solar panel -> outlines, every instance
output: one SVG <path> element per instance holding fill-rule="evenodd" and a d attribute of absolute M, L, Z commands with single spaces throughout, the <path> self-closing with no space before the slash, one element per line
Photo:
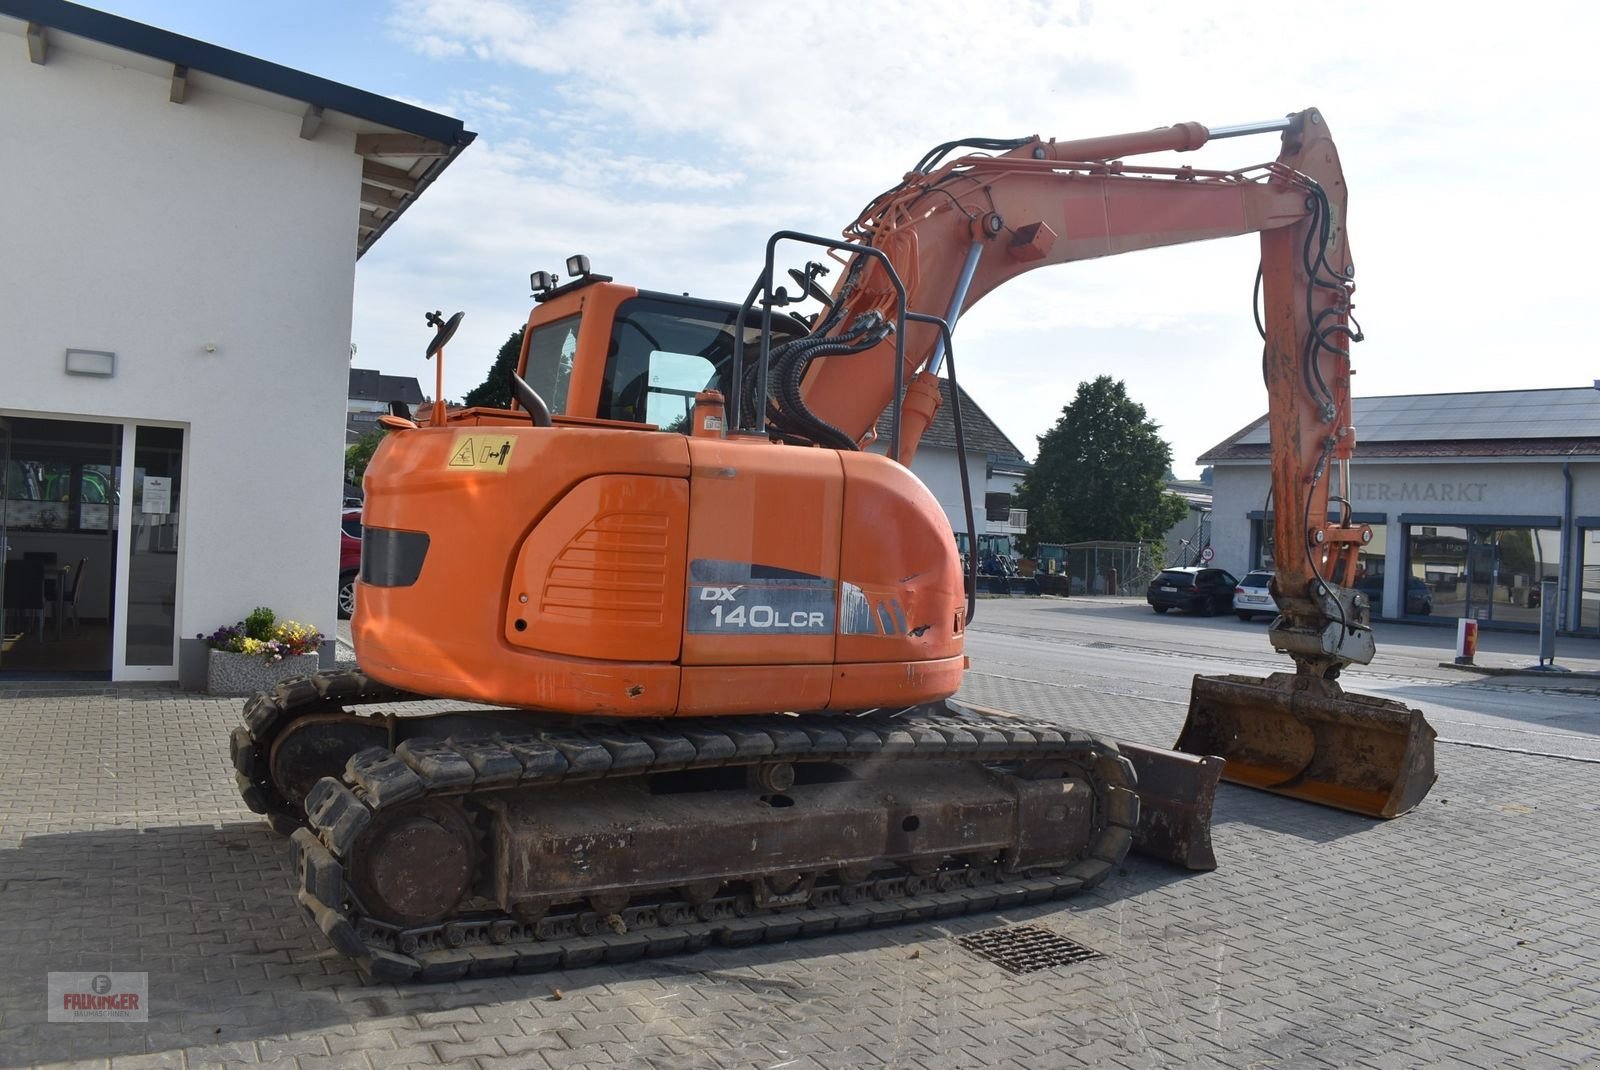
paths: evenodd
<path fill-rule="evenodd" d="M 1357 443 L 1468 440 L 1600 437 L 1600 390 L 1583 387 L 1538 390 L 1418 395 L 1353 399 Z M 1267 421 L 1263 418 L 1228 444 L 1266 444 L 1269 440 Z"/>

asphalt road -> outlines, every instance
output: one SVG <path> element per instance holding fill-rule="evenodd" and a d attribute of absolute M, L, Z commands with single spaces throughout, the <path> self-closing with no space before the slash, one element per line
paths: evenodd
<path fill-rule="evenodd" d="M 1232 673 L 1260 676 L 1292 668 L 1288 658 L 1271 650 L 1265 618 L 1246 623 L 1230 615 L 1208 618 L 1176 613 L 1157 616 L 1142 601 L 1126 599 L 1015 599 L 981 599 L 966 642 L 975 682 L 1026 682 L 1186 708 L 1192 676 Z M 1559 638 L 1555 663 L 1583 675 L 1562 680 L 1558 675 L 1484 676 L 1440 664 L 1454 660 L 1454 629 L 1423 625 L 1379 624 L 1375 630 L 1379 652 L 1372 665 L 1348 669 L 1340 680 L 1346 690 L 1398 700 L 1422 710 L 1439 735 L 1439 742 L 1600 762 L 1600 677 L 1600 640 Z M 1488 667 L 1524 667 L 1538 663 L 1536 636 L 1487 632 L 1481 637 L 1477 664 Z"/>

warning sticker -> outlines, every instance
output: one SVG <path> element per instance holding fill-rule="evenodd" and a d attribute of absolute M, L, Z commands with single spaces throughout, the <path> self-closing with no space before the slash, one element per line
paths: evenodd
<path fill-rule="evenodd" d="M 447 467 L 459 470 L 486 470 L 502 472 L 506 470 L 515 442 L 512 436 L 481 435 L 460 436 L 454 443 Z"/>

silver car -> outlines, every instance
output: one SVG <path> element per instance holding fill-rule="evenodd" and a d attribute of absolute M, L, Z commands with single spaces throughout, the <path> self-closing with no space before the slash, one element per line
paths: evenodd
<path fill-rule="evenodd" d="M 1247 574 L 1234 589 L 1233 604 L 1234 611 L 1241 621 L 1249 621 L 1260 615 L 1271 616 L 1277 613 L 1276 605 L 1269 591 L 1269 585 L 1273 576 L 1273 572 L 1256 570 Z"/>

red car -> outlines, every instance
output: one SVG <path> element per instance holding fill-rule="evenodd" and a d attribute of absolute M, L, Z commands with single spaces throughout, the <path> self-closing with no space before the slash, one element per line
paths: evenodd
<path fill-rule="evenodd" d="M 346 510 L 342 516 L 341 527 L 338 596 L 338 619 L 350 619 L 355 609 L 355 586 L 359 571 L 361 555 L 361 512 L 357 510 Z"/>

